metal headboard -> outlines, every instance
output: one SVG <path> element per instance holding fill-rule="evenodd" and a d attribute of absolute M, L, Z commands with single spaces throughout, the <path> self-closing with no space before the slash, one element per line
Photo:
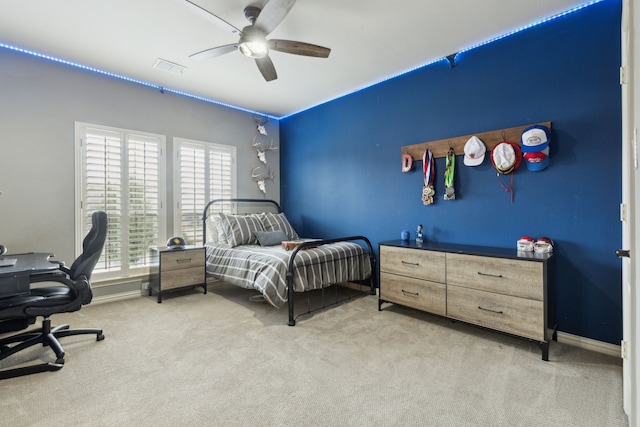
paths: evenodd
<path fill-rule="evenodd" d="M 221 205 L 226 203 L 241 204 L 247 204 L 262 205 L 276 210 L 276 213 L 281 213 L 282 211 L 279 204 L 276 201 L 268 199 L 259 199 L 237 198 L 224 198 L 220 199 L 214 199 L 207 203 L 204 208 L 202 217 L 203 229 L 203 244 L 206 244 L 207 234 L 207 218 L 213 214 L 222 211 L 214 209 L 216 205 Z M 235 213 L 250 213 L 248 212 L 241 212 L 237 209 Z M 262 210 L 263 213 L 266 210 Z"/>

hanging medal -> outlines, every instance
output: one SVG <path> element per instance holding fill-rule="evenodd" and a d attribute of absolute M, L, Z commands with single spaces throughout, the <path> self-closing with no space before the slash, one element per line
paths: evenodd
<path fill-rule="evenodd" d="M 423 155 L 423 171 L 424 181 L 422 193 L 422 200 L 424 205 L 428 205 L 433 203 L 435 194 L 434 182 L 435 166 L 434 160 L 431 151 L 427 149 Z"/>
<path fill-rule="evenodd" d="M 455 193 L 453 185 L 455 165 L 455 153 L 453 148 L 449 148 L 446 158 L 445 184 L 445 189 L 444 200 L 455 200 Z"/>

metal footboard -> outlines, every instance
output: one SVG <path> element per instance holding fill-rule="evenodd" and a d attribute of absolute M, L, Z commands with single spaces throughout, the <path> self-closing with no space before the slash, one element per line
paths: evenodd
<path fill-rule="evenodd" d="M 370 294 L 375 296 L 376 292 L 376 282 L 375 275 L 377 270 L 375 257 L 371 243 L 368 238 L 361 236 L 345 237 L 304 242 L 295 247 L 290 256 L 286 275 L 287 279 L 288 303 L 289 318 L 288 323 L 289 326 L 295 326 L 296 322 L 296 318 L 294 312 L 294 299 L 295 294 L 293 281 L 295 268 L 294 260 L 299 251 L 307 248 L 320 246 L 326 244 L 349 241 L 361 241 L 365 242 L 368 248 L 368 253 L 371 265 L 371 273 L 369 278 Z M 303 314 L 310 314 L 310 310 Z M 335 304 L 341 301 L 336 300 Z M 323 303 L 323 308 L 325 307 Z"/>

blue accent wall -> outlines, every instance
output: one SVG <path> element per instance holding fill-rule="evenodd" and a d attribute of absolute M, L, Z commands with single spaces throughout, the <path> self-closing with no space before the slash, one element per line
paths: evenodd
<path fill-rule="evenodd" d="M 410 230 L 414 238 L 417 224 L 423 224 L 426 238 L 434 241 L 514 248 L 521 235 L 548 236 L 555 241 L 558 330 L 618 345 L 622 336 L 621 264 L 614 254 L 621 244 L 619 209 L 621 198 L 621 98 L 619 82 L 621 0 L 608 0 L 460 54 L 454 69 L 445 60 L 281 120 L 281 203 L 288 217 L 300 234 L 309 237 L 332 237 L 363 234 L 374 243 L 399 238 L 402 229 Z M 542 172 L 529 172 L 523 164 L 514 175 L 514 204 L 503 190 L 487 155 L 481 167 L 465 167 L 458 152 L 455 174 L 456 201 L 443 200 L 445 159 L 436 159 L 437 202 L 427 207 L 421 203 L 422 162 L 414 163 L 414 172 L 401 173 L 401 146 L 551 120 L 552 124 L 551 165 Z M 502 176 L 503 185 L 508 183 L 508 177 Z"/>

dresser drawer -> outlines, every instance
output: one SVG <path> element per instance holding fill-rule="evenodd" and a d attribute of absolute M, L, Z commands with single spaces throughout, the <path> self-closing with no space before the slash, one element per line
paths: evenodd
<path fill-rule="evenodd" d="M 380 276 L 380 298 L 387 301 L 430 312 L 435 314 L 446 315 L 446 285 L 382 272 Z"/>
<path fill-rule="evenodd" d="M 380 246 L 380 270 L 386 272 L 419 279 L 430 280 L 436 282 L 444 283 L 446 276 L 445 270 L 446 266 L 445 259 L 445 253 L 423 250 L 407 249 L 389 246 Z"/>
<path fill-rule="evenodd" d="M 202 249 L 182 250 L 165 251 L 161 253 L 161 259 L 160 268 L 162 272 L 180 269 L 187 269 L 200 266 L 203 271 L 205 263 L 204 254 L 205 252 L 203 247 Z"/>
<path fill-rule="evenodd" d="M 541 341 L 545 341 L 544 310 L 543 302 L 455 286 L 447 285 L 447 316 L 456 319 L 509 333 Z"/>
<path fill-rule="evenodd" d="M 193 285 L 199 285 L 205 283 L 205 272 L 204 267 L 200 266 L 190 268 L 165 271 L 162 273 L 161 284 L 161 290 L 165 290 L 182 287 Z"/>
<path fill-rule="evenodd" d="M 541 301 L 544 301 L 544 283 L 543 264 L 539 262 L 523 261 L 506 258 L 499 258 L 447 253 L 447 284 L 454 285 Z"/>

